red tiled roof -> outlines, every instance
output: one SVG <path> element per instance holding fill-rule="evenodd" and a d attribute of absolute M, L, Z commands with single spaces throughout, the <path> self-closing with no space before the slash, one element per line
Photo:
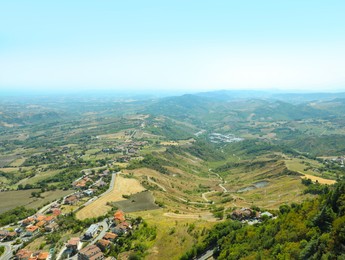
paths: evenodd
<path fill-rule="evenodd" d="M 49 222 L 50 221 L 54 219 L 56 217 L 51 215 L 50 216 L 46 216 L 45 221 Z"/>
<path fill-rule="evenodd" d="M 98 241 L 98 245 L 99 244 L 104 247 L 107 247 L 110 243 L 110 241 L 109 240 L 101 239 Z"/>
<path fill-rule="evenodd" d="M 17 258 L 20 259 L 27 259 L 31 257 L 32 253 L 33 252 L 26 249 L 22 249 L 18 251 L 16 255 Z"/>
<path fill-rule="evenodd" d="M 78 237 L 73 237 L 75 238 L 71 238 L 68 242 L 67 244 L 71 246 L 75 246 L 78 245 L 79 241 L 80 243 L 80 238 Z"/>
<path fill-rule="evenodd" d="M 114 215 L 114 219 L 117 220 L 122 221 L 120 222 L 125 221 L 125 219 L 124 212 L 120 210 L 119 210 L 115 212 Z"/>
<path fill-rule="evenodd" d="M 59 209 L 53 209 L 52 211 L 54 216 L 57 216 L 61 214 L 61 210 Z"/>
<path fill-rule="evenodd" d="M 47 217 L 45 215 L 41 215 L 36 218 L 38 220 L 36 221 L 41 221 L 45 219 Z"/>
<path fill-rule="evenodd" d="M 108 232 L 104 235 L 103 239 L 107 239 L 107 240 L 111 239 L 115 239 L 117 236 L 118 235 L 110 232 Z"/>
<path fill-rule="evenodd" d="M 26 226 L 26 231 L 31 232 L 33 232 L 37 230 L 39 228 L 36 226 L 28 226 L 27 228 Z"/>
<path fill-rule="evenodd" d="M 40 221 L 37 223 L 36 224 L 37 227 L 41 227 L 45 225 L 46 223 L 46 222 L 42 220 L 43 221 Z"/>
<path fill-rule="evenodd" d="M 40 252 L 38 256 L 37 260 L 46 260 L 49 256 L 49 252 Z"/>

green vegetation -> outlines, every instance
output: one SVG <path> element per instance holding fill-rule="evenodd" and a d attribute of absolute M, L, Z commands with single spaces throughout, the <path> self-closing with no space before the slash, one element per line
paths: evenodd
<path fill-rule="evenodd" d="M 326 193 L 320 197 L 312 200 L 308 200 L 300 204 L 282 205 L 280 209 L 277 219 L 271 220 L 267 219 L 261 224 L 250 226 L 231 221 L 227 221 L 216 225 L 210 233 L 203 243 L 197 245 L 190 251 L 184 255 L 181 259 L 188 259 L 202 253 L 206 248 L 215 247 L 214 256 L 218 259 L 238 259 L 243 258 L 256 259 L 342 259 L 345 255 L 345 206 L 345 182 L 341 182 L 333 187 Z"/>
<path fill-rule="evenodd" d="M 21 206 L 8 211 L 4 213 L 0 214 L 0 226 L 2 226 L 19 221 L 20 220 L 24 219 L 29 216 L 34 214 L 37 211 L 33 209 L 26 209 L 25 207 Z"/>
<path fill-rule="evenodd" d="M 5 246 L 0 246 L 0 257 L 5 251 Z"/>
<path fill-rule="evenodd" d="M 343 184 L 338 184 L 334 187 L 322 184 L 345 180 L 345 134 L 344 99 L 326 100 L 321 96 L 274 96 L 261 99 L 247 93 L 242 100 L 242 94 L 223 91 L 160 99 L 125 102 L 108 97 L 49 99 L 0 100 L 0 190 L 1 205 L 0 226 L 16 222 L 34 213 L 37 208 L 71 193 L 71 189 L 83 192 L 90 188 L 90 193 L 71 206 L 64 206 L 64 213 L 71 213 L 93 196 L 99 196 L 109 188 L 111 172 L 122 171 L 127 181 L 133 178 L 147 189 L 147 193 L 133 194 L 122 193 L 125 200 L 119 202 L 109 201 L 108 205 L 133 213 L 139 210 L 149 218 L 153 209 L 157 209 L 155 219 L 144 221 L 137 219 L 139 226 L 123 238 L 105 254 L 117 257 L 122 254 L 130 259 L 155 258 L 156 254 L 163 259 L 179 256 L 188 251 L 181 259 L 189 259 L 211 248 L 216 248 L 215 254 L 218 258 L 277 259 L 300 258 L 331 259 L 342 256 L 343 226 Z M 107 215 L 92 219 L 76 220 L 74 213 L 58 217 L 59 229 L 36 240 L 37 247 L 46 249 L 55 244 L 59 249 L 71 234 L 78 236 L 91 224 L 104 219 Z M 233 210 L 244 207 L 254 208 L 259 207 L 272 211 L 277 210 L 277 219 L 266 219 L 260 224 L 251 226 L 227 220 Z M 182 225 L 174 224 L 174 220 L 181 221 Z M 174 255 L 169 252 L 169 247 L 173 247 Z M 85 181 L 77 184 L 84 175 Z"/>

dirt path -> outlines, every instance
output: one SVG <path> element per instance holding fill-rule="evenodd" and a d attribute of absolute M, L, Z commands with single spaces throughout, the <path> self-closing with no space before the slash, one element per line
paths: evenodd
<path fill-rule="evenodd" d="M 207 202 L 197 202 L 189 201 L 183 198 L 179 197 L 178 198 L 178 199 L 186 203 L 191 204 L 210 204 Z"/>
<path fill-rule="evenodd" d="M 163 186 L 154 181 L 148 176 L 147 177 L 148 181 L 156 185 L 160 188 L 165 192 L 167 191 Z"/>
<path fill-rule="evenodd" d="M 167 217 L 178 219 L 200 219 L 209 221 L 213 222 L 217 221 L 216 217 L 215 219 L 212 213 L 208 213 L 192 214 L 181 214 L 171 213 L 169 212 L 167 213 L 162 214 Z"/>

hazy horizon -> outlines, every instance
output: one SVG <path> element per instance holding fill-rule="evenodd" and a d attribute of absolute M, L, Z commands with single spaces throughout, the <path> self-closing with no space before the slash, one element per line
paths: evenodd
<path fill-rule="evenodd" d="M 239 89 L 318 92 L 329 91 L 341 91 L 345 89 L 345 75 L 343 71 L 345 64 L 345 18 L 343 14 L 345 9 L 345 2 L 303 1 L 278 2 L 269 0 L 240 2 L 236 1 L 154 1 L 156 0 L 122 2 L 66 1 L 50 2 L 35 0 L 26 2 L 14 1 L 0 3 L 0 92 L 50 92 L 109 91 L 153 91 L 186 92 L 209 91 L 223 89 Z"/>

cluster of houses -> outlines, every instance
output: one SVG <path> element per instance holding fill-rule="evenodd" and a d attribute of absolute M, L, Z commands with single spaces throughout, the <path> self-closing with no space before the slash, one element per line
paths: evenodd
<path fill-rule="evenodd" d="M 237 209 L 233 211 L 230 215 L 230 216 L 232 219 L 241 221 L 244 223 L 253 224 L 258 223 L 264 218 L 273 218 L 273 214 L 267 211 L 263 212 L 253 210 L 249 208 L 240 208 L 242 209 Z"/>
<path fill-rule="evenodd" d="M 15 259 L 20 260 L 47 260 L 51 259 L 51 255 L 49 252 L 39 251 L 33 251 L 25 249 L 22 249 L 18 251 L 15 257 Z"/>
<path fill-rule="evenodd" d="M 331 159 L 333 160 L 332 161 L 337 163 L 342 167 L 344 167 L 345 157 L 341 156 L 340 156 L 336 158 Z"/>
<path fill-rule="evenodd" d="M 9 241 L 13 240 L 18 237 L 19 233 L 20 232 L 12 231 L 4 230 L 0 230 L 0 241 Z"/>
<path fill-rule="evenodd" d="M 52 214 L 51 215 L 37 214 L 33 216 L 27 218 L 23 220 L 21 224 L 25 229 L 24 237 L 25 236 L 30 237 L 41 231 L 47 232 L 51 232 L 57 229 L 58 225 L 55 220 L 57 216 L 61 214 L 61 210 L 60 210 L 56 208 L 51 210 Z"/>
<path fill-rule="evenodd" d="M 89 245 L 81 249 L 82 245 L 81 239 L 78 237 L 74 237 L 69 240 L 66 244 L 67 251 L 65 252 L 69 255 L 74 255 L 78 252 L 78 260 L 93 260 L 104 259 L 104 253 L 108 250 L 112 243 L 116 243 L 117 238 L 127 233 L 132 228 L 131 224 L 126 221 L 125 215 L 123 211 L 119 210 L 114 213 L 114 216 L 109 230 L 105 234 L 105 235 L 94 244 Z M 84 239 L 88 239 L 89 240 L 95 237 L 99 228 L 98 224 L 92 224 L 87 230 L 84 235 Z"/>
<path fill-rule="evenodd" d="M 119 145 L 115 147 L 108 148 L 104 148 L 103 147 L 102 152 L 107 153 L 121 153 L 124 155 L 119 157 L 117 159 L 118 162 L 128 162 L 132 157 L 137 155 L 142 147 L 148 144 L 148 142 L 146 141 L 135 141 Z"/>

